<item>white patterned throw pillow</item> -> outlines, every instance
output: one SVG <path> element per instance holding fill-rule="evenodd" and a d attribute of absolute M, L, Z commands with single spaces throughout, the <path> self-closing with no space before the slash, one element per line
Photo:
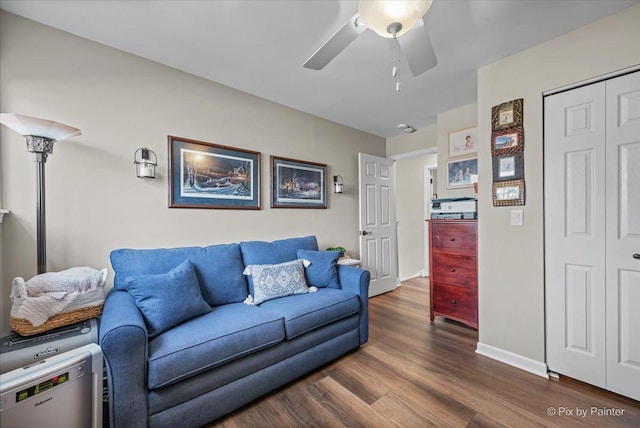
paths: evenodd
<path fill-rule="evenodd" d="M 247 297 L 244 303 L 256 305 L 268 300 L 291 295 L 308 293 L 317 291 L 317 287 L 309 287 L 306 282 L 304 272 L 304 268 L 310 265 L 309 261 L 301 259 L 291 261 L 278 264 L 252 265 L 248 265 L 243 272 L 246 275 L 251 275 L 253 280 L 254 294 Z"/>

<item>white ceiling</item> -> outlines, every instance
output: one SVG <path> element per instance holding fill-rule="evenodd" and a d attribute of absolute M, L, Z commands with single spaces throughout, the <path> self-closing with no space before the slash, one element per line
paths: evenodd
<path fill-rule="evenodd" d="M 437 114 L 476 101 L 477 91 L 476 75 L 478 68 L 640 2 L 635 0 L 436 0 L 424 19 L 439 61 L 436 67 L 417 77 L 412 76 L 404 59 L 401 64 L 402 89 L 398 94 L 391 72 L 393 62 L 392 41 L 367 30 L 321 71 L 305 69 L 301 64 L 358 10 L 358 2 L 351 0 L 326 0 L 180 1 L 0 0 L 2 9 L 63 30 L 311 114 L 383 137 L 399 134 L 398 124 L 407 123 L 419 128 L 435 123 Z"/>

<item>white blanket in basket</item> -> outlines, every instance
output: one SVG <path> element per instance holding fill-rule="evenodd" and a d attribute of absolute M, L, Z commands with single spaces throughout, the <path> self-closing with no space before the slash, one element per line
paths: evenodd
<path fill-rule="evenodd" d="M 36 276 L 25 282 L 22 277 L 15 277 L 12 284 L 11 298 L 12 302 L 11 317 L 25 319 L 35 327 L 42 325 L 51 317 L 64 312 L 71 307 L 75 309 L 98 304 L 104 299 L 104 288 L 108 273 L 107 269 L 98 270 L 87 267 L 76 267 L 64 271 L 44 273 Z"/>

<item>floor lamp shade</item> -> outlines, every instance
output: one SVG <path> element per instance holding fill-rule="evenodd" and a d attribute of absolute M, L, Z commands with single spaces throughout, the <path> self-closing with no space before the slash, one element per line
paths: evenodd
<path fill-rule="evenodd" d="M 33 154 L 33 159 L 36 164 L 37 186 L 37 254 L 38 274 L 46 272 L 46 230 L 45 187 L 45 163 L 48 155 L 52 153 L 54 142 L 82 134 L 79 129 L 53 121 L 16 114 L 8 113 L 0 113 L 0 123 L 25 137 L 27 145 L 27 150 Z"/>

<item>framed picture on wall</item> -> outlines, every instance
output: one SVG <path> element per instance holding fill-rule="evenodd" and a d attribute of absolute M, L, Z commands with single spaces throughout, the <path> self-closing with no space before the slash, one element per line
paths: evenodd
<path fill-rule="evenodd" d="M 492 130 L 496 131 L 518 126 L 522 126 L 523 122 L 523 99 L 515 99 L 492 107 Z"/>
<path fill-rule="evenodd" d="M 322 209 L 327 208 L 326 195 L 326 177 L 327 165 L 313 162 L 270 156 L 271 168 L 271 208 L 317 208 Z"/>
<path fill-rule="evenodd" d="M 524 133 L 522 127 L 517 127 L 493 132 L 492 136 L 491 144 L 492 148 L 492 156 L 502 156 L 524 151 Z"/>
<path fill-rule="evenodd" d="M 524 157 L 522 152 L 521 152 L 499 157 L 497 156 L 492 158 L 493 166 L 493 181 L 501 181 L 523 179 L 524 177 Z"/>
<path fill-rule="evenodd" d="M 478 162 L 477 158 L 467 158 L 469 159 L 453 160 L 447 162 L 447 189 L 461 188 L 473 186 L 472 176 L 477 176 L 478 172 L 477 163 Z"/>
<path fill-rule="evenodd" d="M 493 183 L 493 206 L 514 206 L 525 205 L 525 189 L 524 180 L 508 180 L 510 181 L 496 182 Z"/>
<path fill-rule="evenodd" d="M 177 137 L 168 136 L 169 169 L 169 208 L 208 208 L 231 209 L 260 209 L 261 204 L 260 191 L 260 160 L 262 155 L 258 152 L 224 146 Z"/>
<path fill-rule="evenodd" d="M 477 133 L 477 128 L 470 128 L 464 130 L 453 132 L 449 134 L 449 157 L 456 157 L 472 155 L 477 153 L 477 141 L 476 137 Z"/>

